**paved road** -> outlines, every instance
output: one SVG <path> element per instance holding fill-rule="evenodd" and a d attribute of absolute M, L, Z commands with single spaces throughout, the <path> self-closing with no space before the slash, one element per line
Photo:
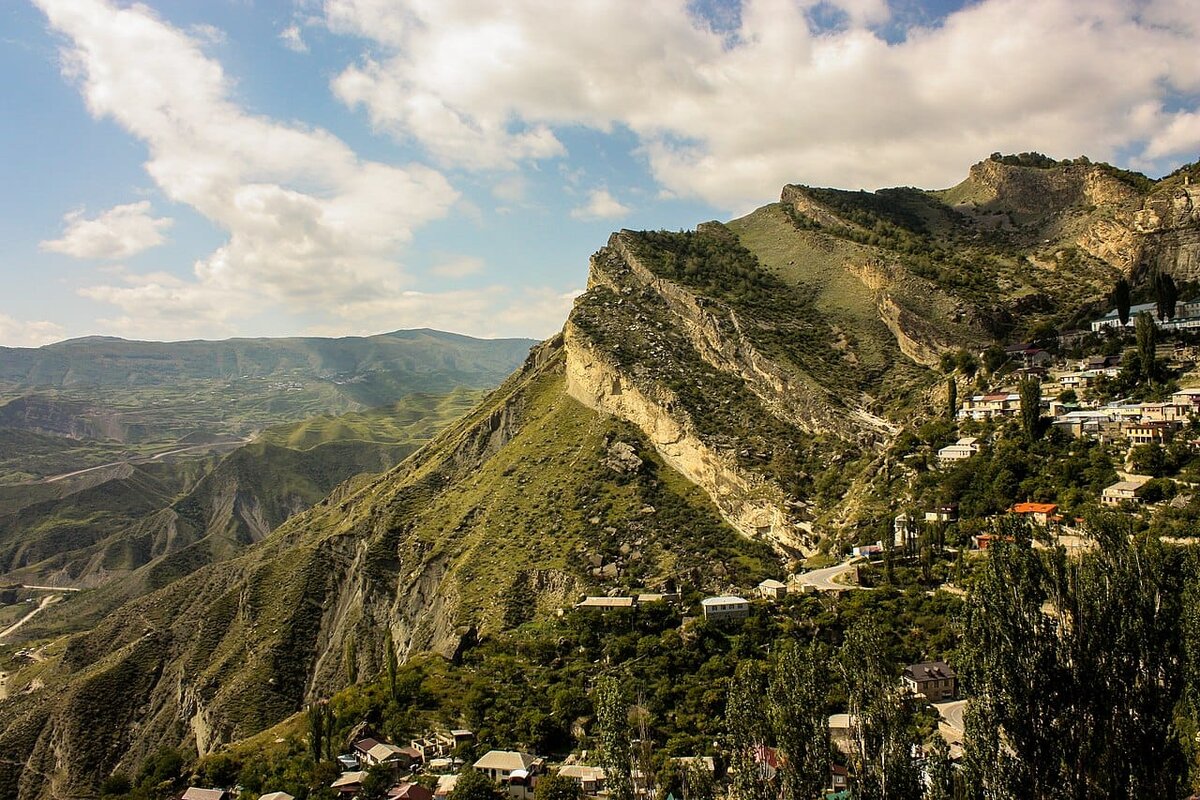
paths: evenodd
<path fill-rule="evenodd" d="M 196 450 L 213 449 L 228 447 L 237 448 L 252 441 L 254 437 L 248 437 L 235 441 L 220 441 L 178 448 L 148 456 L 142 456 L 125 460 L 108 463 L 40 479 L 31 483 L 51 483 L 56 482 L 95 471 L 131 464 L 141 464 L 160 460 L 166 457 Z"/>
<path fill-rule="evenodd" d="M 42 599 L 38 606 L 12 625 L 0 632 L 0 640 L 4 639 L 18 631 L 21 627 L 46 608 L 53 604 L 63 600 L 63 595 L 51 595 Z"/>
<path fill-rule="evenodd" d="M 54 591 L 73 592 L 78 592 L 82 589 L 76 588 L 55 586 L 39 585 L 29 585 L 23 584 L 20 588 L 36 590 Z"/>
<path fill-rule="evenodd" d="M 964 713 L 967 702 L 966 699 L 933 704 L 939 714 L 946 723 L 960 733 L 965 732 L 964 717 Z"/>
<path fill-rule="evenodd" d="M 855 558 L 831 567 L 809 571 L 798 576 L 800 586 L 810 586 L 819 591 L 827 591 L 836 592 L 850 589 L 861 588 L 849 583 L 838 582 L 837 578 L 853 571 L 860 560 Z"/>

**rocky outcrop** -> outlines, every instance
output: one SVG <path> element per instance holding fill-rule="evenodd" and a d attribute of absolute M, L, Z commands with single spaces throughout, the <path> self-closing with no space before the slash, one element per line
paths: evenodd
<path fill-rule="evenodd" d="M 1161 271 L 1170 274 L 1178 281 L 1200 281 L 1200 187 L 1185 183 L 1170 190 L 1157 193 L 1149 198 L 1141 211 L 1135 216 L 1134 227 L 1141 236 L 1140 268 L 1147 273 Z"/>
<path fill-rule="evenodd" d="M 764 536 L 787 548 L 802 549 L 806 546 L 803 530 L 791 522 L 786 511 L 787 499 L 781 491 L 762 478 L 739 468 L 731 458 L 714 450 L 701 440 L 674 398 L 667 392 L 647 393 L 638 387 L 569 321 L 564 331 L 567 389 L 571 396 L 590 407 L 632 423 L 642 431 L 669 465 L 705 491 L 731 525 L 747 536 Z"/>

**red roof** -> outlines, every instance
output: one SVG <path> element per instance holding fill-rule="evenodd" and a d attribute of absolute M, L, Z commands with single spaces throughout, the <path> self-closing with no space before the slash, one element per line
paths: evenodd
<path fill-rule="evenodd" d="M 1024 502 L 1015 504 L 1011 509 L 1011 512 L 1017 514 L 1044 514 L 1049 515 L 1055 513 L 1058 508 L 1057 504 Z"/>

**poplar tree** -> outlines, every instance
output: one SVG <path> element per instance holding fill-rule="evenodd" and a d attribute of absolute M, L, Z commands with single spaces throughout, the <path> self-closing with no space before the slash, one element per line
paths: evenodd
<path fill-rule="evenodd" d="M 1152 383 L 1157 374 L 1156 352 L 1157 336 L 1157 328 L 1154 322 L 1152 315 L 1147 312 L 1143 312 L 1138 315 L 1135 324 L 1135 336 L 1139 361 L 1143 382 Z"/>
<path fill-rule="evenodd" d="M 736 800 L 774 800 L 776 794 L 771 787 L 765 762 L 768 743 L 767 713 L 763 703 L 768 683 L 761 664 L 745 660 L 738 665 L 732 680 L 726 702 L 726 727 L 731 752 L 732 796 Z"/>
<path fill-rule="evenodd" d="M 1033 441 L 1040 437 L 1041 428 L 1040 424 L 1041 410 L 1041 388 L 1040 383 L 1036 377 L 1028 377 L 1020 381 L 1018 391 L 1020 399 L 1020 409 L 1022 425 L 1022 429 L 1028 439 Z"/>
<path fill-rule="evenodd" d="M 779 651 L 771 673 L 768 691 L 768 714 L 780 757 L 780 800 L 810 800 L 820 794 L 828 779 L 830 741 L 825 703 L 829 688 L 827 674 L 828 655 L 815 640 L 803 648 L 792 642 L 785 642 Z"/>
<path fill-rule="evenodd" d="M 957 386 L 955 378 L 952 375 L 947 378 L 947 418 L 954 419 L 957 412 Z"/>
<path fill-rule="evenodd" d="M 1124 277 L 1120 277 L 1114 287 L 1112 295 L 1112 300 L 1116 309 L 1120 323 L 1123 327 L 1128 324 L 1130 311 L 1130 286 L 1128 280 Z"/>
<path fill-rule="evenodd" d="M 596 713 L 596 722 L 599 765 L 604 768 L 609 797 L 613 800 L 633 800 L 634 788 L 632 776 L 632 748 L 629 732 L 629 700 L 620 681 L 616 677 L 608 676 L 598 679 L 594 691 L 593 703 Z"/>

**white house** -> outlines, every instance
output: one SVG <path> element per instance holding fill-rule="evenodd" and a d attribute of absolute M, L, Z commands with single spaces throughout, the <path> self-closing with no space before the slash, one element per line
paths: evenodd
<path fill-rule="evenodd" d="M 750 608 L 749 602 L 743 598 L 736 596 L 720 596 L 702 599 L 701 604 L 704 618 L 720 621 L 729 620 L 740 620 L 748 617 Z"/>
<path fill-rule="evenodd" d="M 964 437 L 957 440 L 954 444 L 941 448 L 937 454 L 939 461 L 946 462 L 951 462 L 966 459 L 976 454 L 980 451 L 980 446 L 977 437 Z"/>
<path fill-rule="evenodd" d="M 1106 505 L 1113 506 L 1119 505 L 1124 502 L 1140 503 L 1140 495 L 1149 478 L 1145 476 L 1131 476 L 1130 479 L 1117 482 L 1105 488 L 1102 493 L 1101 502 Z"/>
<path fill-rule="evenodd" d="M 774 579 L 767 579 L 759 583 L 756 590 L 761 598 L 776 600 L 781 599 L 787 595 L 787 584 Z"/>

